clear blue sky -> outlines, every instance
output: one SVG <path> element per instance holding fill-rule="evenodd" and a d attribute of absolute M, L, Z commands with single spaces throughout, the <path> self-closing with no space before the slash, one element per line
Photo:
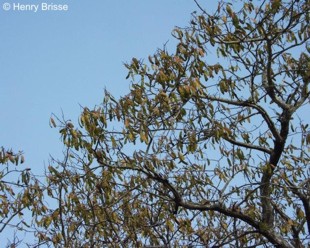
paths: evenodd
<path fill-rule="evenodd" d="M 52 112 L 60 117 L 62 109 L 66 118 L 76 121 L 80 112 L 80 105 L 91 108 L 102 101 L 103 91 L 105 87 L 115 95 L 119 95 L 128 92 L 129 80 L 125 80 L 127 72 L 122 63 L 130 61 L 132 57 L 145 58 L 168 41 L 168 46 L 175 44 L 171 32 L 175 26 L 186 27 L 190 20 L 191 12 L 198 9 L 193 0 L 158 0 L 154 1 L 136 0 L 87 0 L 53 1 L 59 4 L 67 4 L 69 9 L 65 11 L 43 11 L 39 8 L 38 12 L 13 10 L 13 4 L 31 4 L 52 3 L 52 1 L 30 0 L 26 1 L 16 0 L 1 0 L 0 15 L 0 104 L 1 108 L 0 135 L 0 146 L 11 148 L 15 151 L 23 150 L 26 160 L 25 165 L 38 173 L 43 172 L 44 165 L 48 166 L 49 154 L 61 159 L 62 146 L 58 131 L 49 127 L 49 119 Z M 3 10 L 5 3 L 10 3 L 10 11 Z"/>

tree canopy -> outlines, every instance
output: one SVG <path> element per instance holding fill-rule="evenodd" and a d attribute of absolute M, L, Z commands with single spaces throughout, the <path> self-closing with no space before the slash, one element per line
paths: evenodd
<path fill-rule="evenodd" d="M 42 192 L 33 195 L 36 208 L 32 207 L 33 217 L 32 227 L 38 240 L 38 244 L 56 247 L 280 247 L 288 248 L 305 247 L 310 244 L 310 172 L 309 165 L 310 133 L 308 123 L 304 122 L 302 114 L 309 110 L 310 54 L 310 4 L 308 0 L 257 1 L 220 2 L 212 15 L 197 3 L 199 10 L 194 12 L 189 27 L 176 29 L 171 33 L 178 42 L 175 51 L 171 52 L 165 46 L 144 60 L 135 58 L 126 65 L 131 82 L 130 93 L 117 99 L 105 90 L 103 102 L 92 109 L 83 108 L 77 124 L 55 117 L 51 118 L 51 125 L 59 128 L 62 140 L 66 147 L 63 160 L 54 159 L 48 168 Z M 52 202 L 51 206 L 44 204 L 44 200 Z"/>

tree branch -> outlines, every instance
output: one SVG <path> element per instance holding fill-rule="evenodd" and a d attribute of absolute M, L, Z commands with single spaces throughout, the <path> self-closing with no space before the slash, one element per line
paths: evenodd
<path fill-rule="evenodd" d="M 232 100 L 215 97 L 210 96 L 206 96 L 204 97 L 208 100 L 215 101 L 219 102 L 233 105 L 238 106 L 247 107 L 251 107 L 257 110 L 266 122 L 275 139 L 279 139 L 281 138 L 279 133 L 275 126 L 275 125 L 271 119 L 268 114 L 263 108 L 256 104 L 252 103 L 249 101 L 234 101 Z"/>
<path fill-rule="evenodd" d="M 224 136 L 223 139 L 224 139 L 229 142 L 235 145 L 243 147 L 250 149 L 252 149 L 264 152 L 264 153 L 271 154 L 272 152 L 272 151 L 266 148 L 262 147 L 249 144 L 248 144 L 234 140 Z"/>

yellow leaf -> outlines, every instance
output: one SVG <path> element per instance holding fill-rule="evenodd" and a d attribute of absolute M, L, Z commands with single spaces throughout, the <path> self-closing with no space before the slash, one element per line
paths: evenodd
<path fill-rule="evenodd" d="M 53 118 L 51 116 L 50 121 L 50 122 L 55 129 L 56 125 L 56 124 Z"/>
<path fill-rule="evenodd" d="M 148 138 L 146 134 L 142 131 L 140 133 L 140 140 L 143 142 L 147 143 L 148 142 Z"/>
<path fill-rule="evenodd" d="M 22 154 L 20 161 L 21 164 L 24 163 L 25 159 L 23 155 Z"/>
<path fill-rule="evenodd" d="M 184 155 L 180 152 L 178 152 L 178 156 L 181 162 L 185 162 L 185 158 Z"/>
<path fill-rule="evenodd" d="M 300 220 L 301 219 L 305 218 L 305 215 L 303 211 L 299 208 L 297 208 L 297 216 Z"/>

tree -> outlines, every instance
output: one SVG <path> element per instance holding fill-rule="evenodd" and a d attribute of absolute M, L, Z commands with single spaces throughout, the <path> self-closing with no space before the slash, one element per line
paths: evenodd
<path fill-rule="evenodd" d="M 309 0 L 274 0 L 268 1 L 220 2 L 214 14 L 209 14 L 199 5 L 201 14 L 194 13 L 189 28 L 175 28 L 173 34 L 178 43 L 175 52 L 171 53 L 164 47 L 148 58 L 148 62 L 134 58 L 127 66 L 132 83 L 130 93 L 117 99 L 106 91 L 103 103 L 93 109 L 83 108 L 77 128 L 72 122 L 59 119 L 60 132 L 66 148 L 64 161 L 54 160 L 47 173 L 47 193 L 57 207 L 48 209 L 45 215 L 36 214 L 37 226 L 37 235 L 39 242 L 59 247 L 230 247 L 306 247 L 310 240 L 310 190 L 309 149 L 310 139 L 308 123 L 304 123 L 302 115 L 309 106 L 310 53 Z M 57 122 L 52 117 L 51 122 L 55 127 Z"/>
<path fill-rule="evenodd" d="M 30 223 L 24 218 L 24 214 L 28 212 L 27 210 L 37 214 L 41 214 L 45 207 L 42 201 L 43 193 L 43 189 L 37 178 L 32 174 L 30 168 L 20 168 L 20 165 L 24 163 L 25 159 L 22 152 L 15 153 L 11 150 L 1 147 L 0 150 L 0 205 L 0 234 L 9 227 L 14 231 L 12 236 L 7 239 L 14 238 L 7 244 L 11 247 L 16 247 L 23 241 L 17 236 L 18 231 L 31 231 Z"/>

